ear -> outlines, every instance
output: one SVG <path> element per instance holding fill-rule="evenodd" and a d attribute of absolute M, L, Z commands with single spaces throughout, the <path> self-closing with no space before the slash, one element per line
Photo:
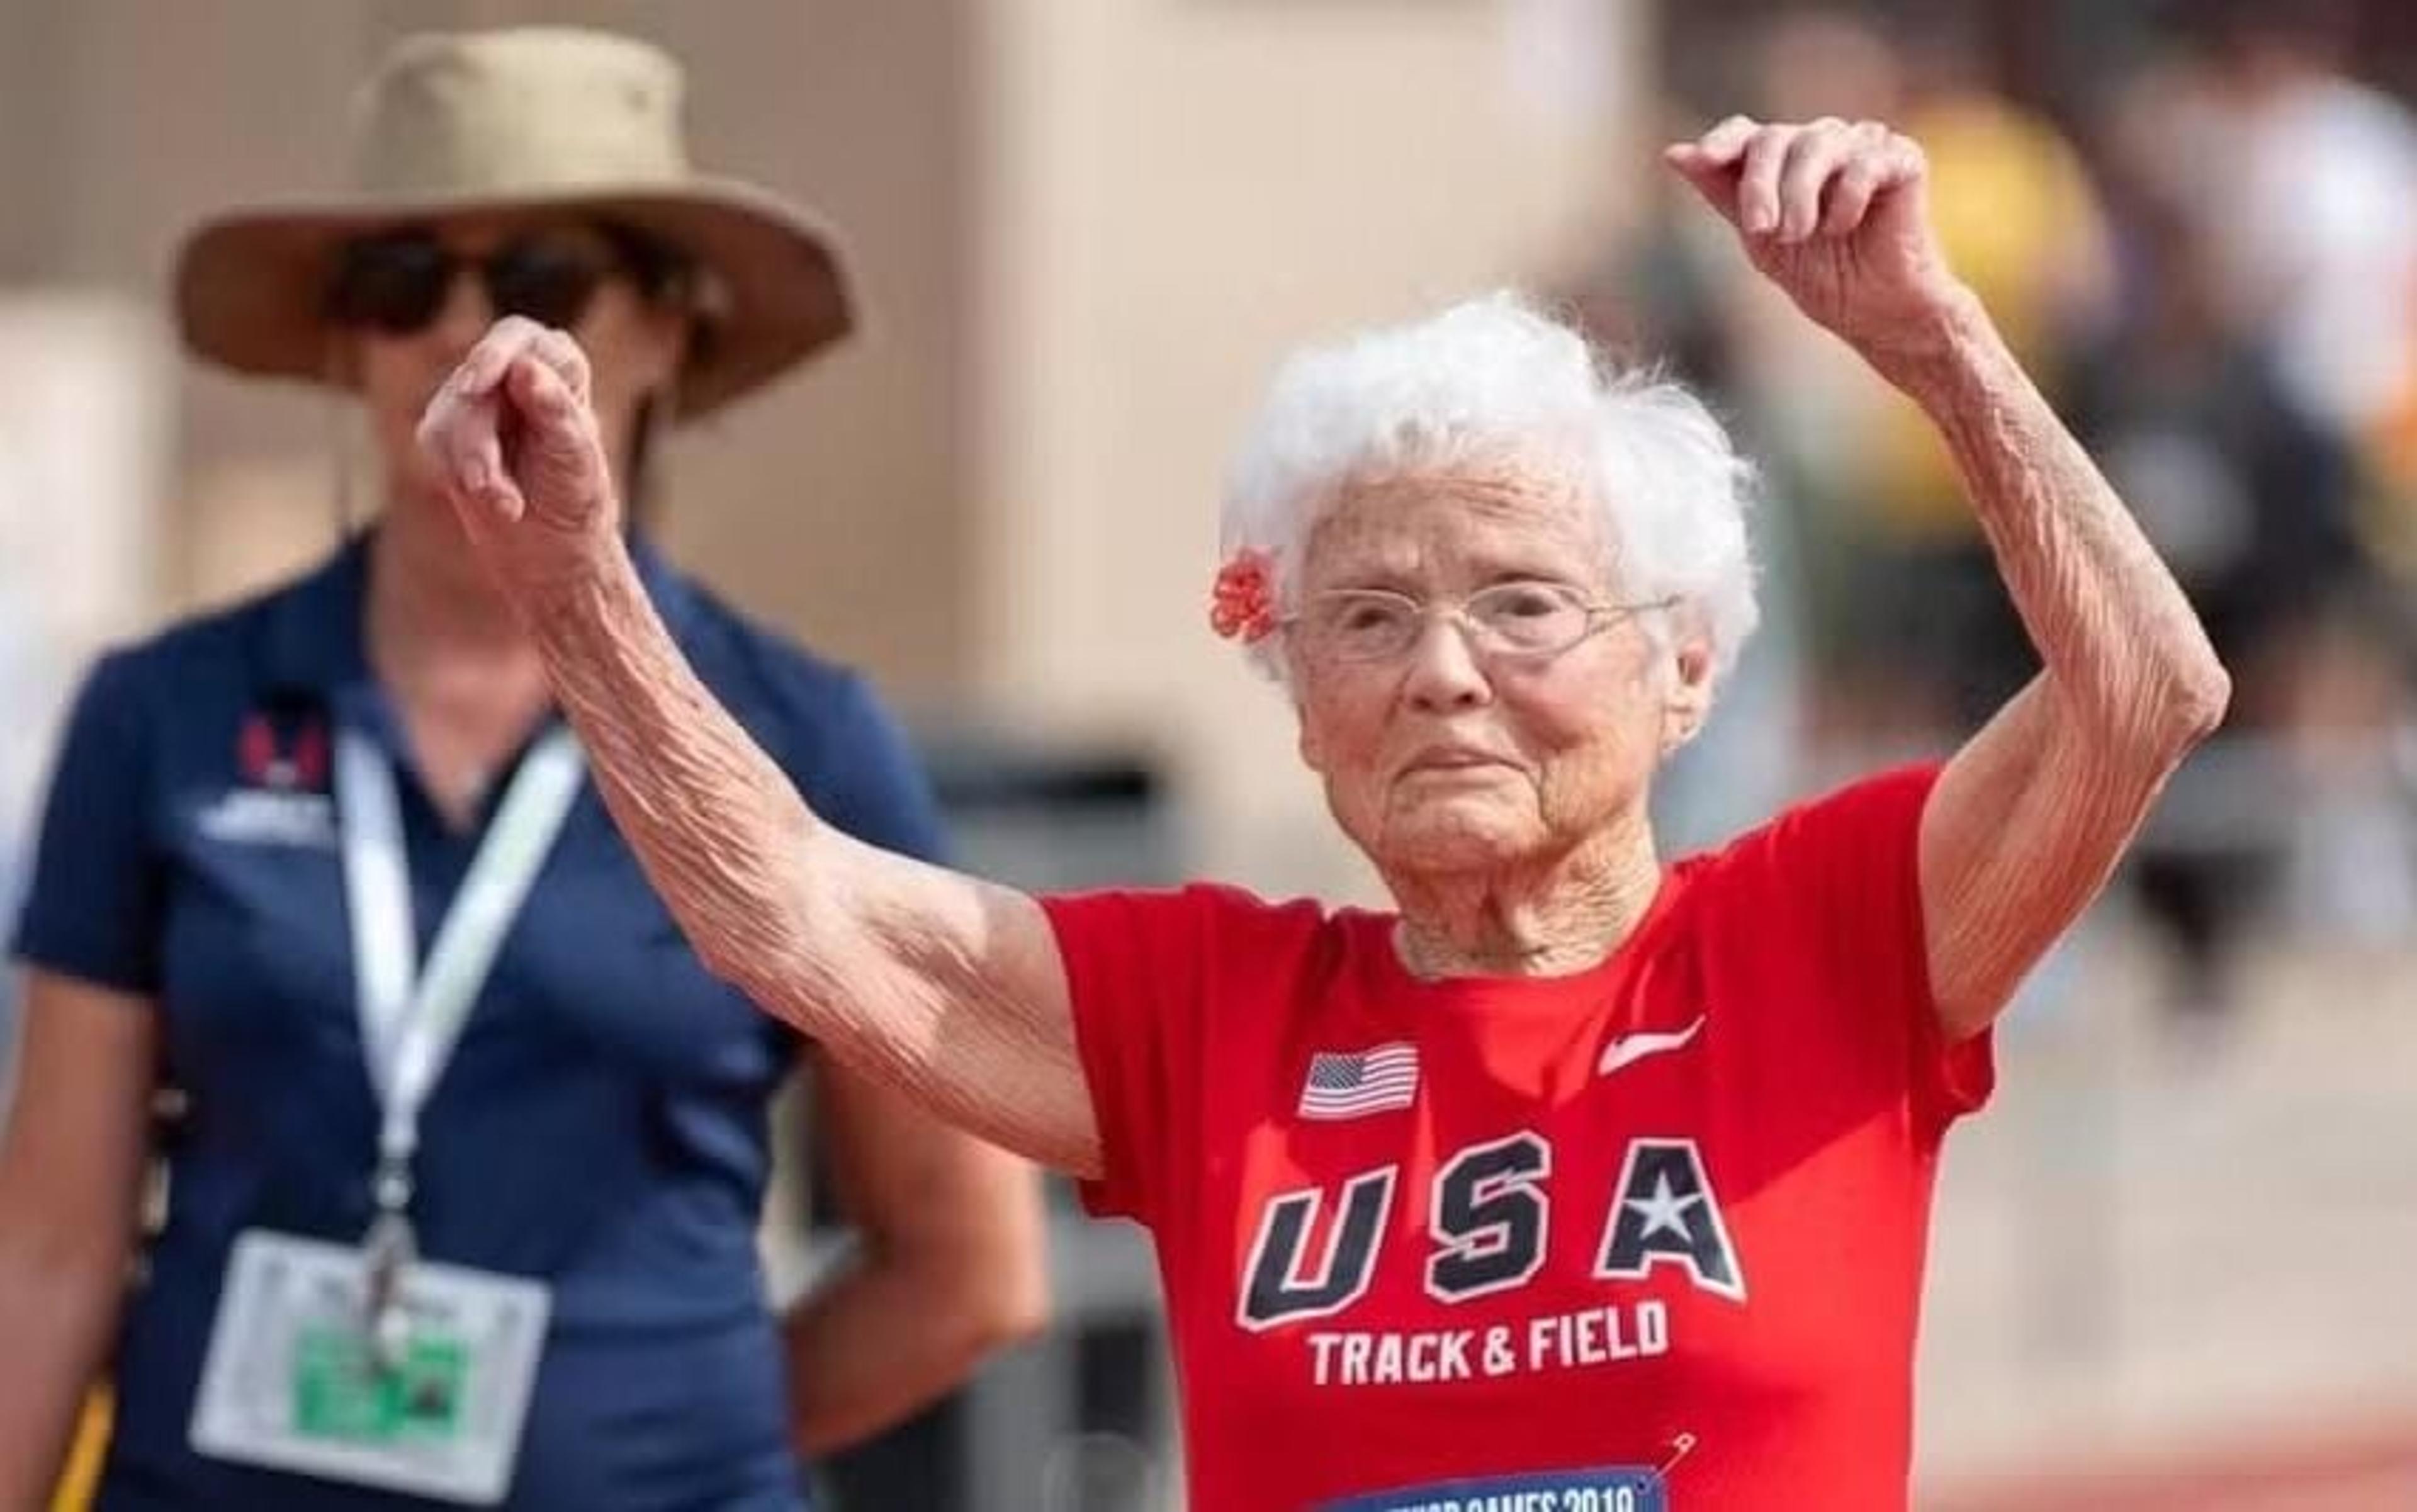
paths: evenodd
<path fill-rule="evenodd" d="M 1710 646 L 1700 636 L 1691 636 L 1680 642 L 1672 654 L 1663 708 L 1661 751 L 1666 756 L 1687 743 L 1698 732 L 1710 710 L 1712 659 Z"/>
<path fill-rule="evenodd" d="M 1297 750 L 1302 762 L 1309 770 L 1322 777 L 1327 773 L 1326 745 L 1310 713 L 1307 700 L 1303 694 L 1303 669 L 1287 637 L 1280 651 L 1283 661 L 1283 688 L 1292 703 L 1296 721 Z"/>
<path fill-rule="evenodd" d="M 1298 752 L 1304 765 L 1321 777 L 1325 776 L 1324 744 L 1301 697 L 1296 691 L 1292 696 L 1296 718 Z"/>

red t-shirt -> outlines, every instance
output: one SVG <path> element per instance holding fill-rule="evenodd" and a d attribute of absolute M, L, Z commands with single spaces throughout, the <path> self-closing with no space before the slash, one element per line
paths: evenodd
<path fill-rule="evenodd" d="M 1054 898 L 1046 904 L 1070 974 L 1080 1048 L 1101 1130 L 1105 1174 L 1084 1192 L 1093 1213 L 1132 1216 L 1154 1234 L 1176 1354 L 1194 1512 L 1283 1512 L 1330 1506 L 1474 1512 L 1903 1507 L 1910 1460 L 1912 1360 L 1933 1176 L 1944 1129 L 1987 1097 L 1993 1072 L 1987 1037 L 1945 1046 L 1927 986 L 1916 862 L 1918 820 L 1935 769 L 1893 772 L 1794 810 L 1719 852 L 1674 864 L 1634 937 L 1598 968 L 1558 979 L 1415 980 L 1393 953 L 1391 916 L 1265 902 L 1223 888 Z"/>

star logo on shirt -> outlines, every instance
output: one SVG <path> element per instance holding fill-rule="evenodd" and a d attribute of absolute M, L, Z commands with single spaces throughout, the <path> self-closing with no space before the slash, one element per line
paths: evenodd
<path fill-rule="evenodd" d="M 1625 1199 L 1624 1205 L 1644 1220 L 1643 1238 L 1665 1231 L 1686 1238 L 1691 1232 L 1682 1215 L 1689 1208 L 1702 1200 L 1700 1194 L 1691 1193 L 1681 1195 L 1675 1193 L 1667 1175 L 1658 1177 L 1650 1194 L 1644 1198 Z"/>

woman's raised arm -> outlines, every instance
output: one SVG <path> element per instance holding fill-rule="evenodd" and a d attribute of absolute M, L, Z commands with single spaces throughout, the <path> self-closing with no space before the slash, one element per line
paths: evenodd
<path fill-rule="evenodd" d="M 860 1074 L 904 1092 L 950 1123 L 1043 1163 L 1083 1177 L 1100 1169 L 1098 1128 L 1074 1042 L 1068 984 L 1048 918 L 1029 895 L 862 845 L 819 817 L 691 670 L 650 603 L 620 541 L 618 501 L 589 405 L 586 360 L 569 336 L 514 316 L 497 323 L 432 401 L 419 435 L 443 471 L 475 548 L 525 618 L 611 813 L 704 963 Z"/>

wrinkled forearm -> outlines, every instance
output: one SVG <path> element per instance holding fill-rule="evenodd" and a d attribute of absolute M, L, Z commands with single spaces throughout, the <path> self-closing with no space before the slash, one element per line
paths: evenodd
<path fill-rule="evenodd" d="M 2062 718 L 2076 720 L 2107 756 L 2173 759 L 2217 723 L 2228 695 L 2228 680 L 2185 597 L 2102 474 L 2011 354 L 1975 299 L 1966 298 L 1916 338 L 1872 356 L 1874 365 L 1928 413 L 1953 454 L 2006 586 L 2043 663 Z"/>
<path fill-rule="evenodd" d="M 1038 905 L 1022 895 L 863 845 L 818 817 L 685 664 L 626 557 L 615 551 L 524 606 L 558 699 L 583 741 L 599 790 L 650 880 L 707 968 L 875 1082 L 898 1089 L 950 1123 L 1050 1165 L 1086 1173 L 1097 1166 L 1097 1137 L 1074 1050 L 1054 939 Z"/>
<path fill-rule="evenodd" d="M 1922 871 L 1929 974 L 1943 1025 L 1951 1038 L 1973 1033 L 1995 1019 L 2025 974 L 2104 884 L 2168 774 L 2222 716 L 2229 682 L 2184 596 L 2105 480 L 1968 297 L 1931 328 L 1915 331 L 1873 363 L 1929 413 L 1953 454 L 2005 583 L 2045 670 L 1955 756 L 1924 810 Z"/>
<path fill-rule="evenodd" d="M 800 861 L 824 829 L 783 774 L 705 688 L 680 654 L 626 557 L 615 551 L 589 571 L 570 577 L 532 610 L 531 625 L 563 710 L 580 735 L 599 790 L 654 887 L 707 968 L 751 990 L 764 987 L 782 967 L 800 960 L 803 891 L 793 883 Z M 803 994 L 756 992 L 759 1002 L 794 1018 L 812 1006 Z"/>

